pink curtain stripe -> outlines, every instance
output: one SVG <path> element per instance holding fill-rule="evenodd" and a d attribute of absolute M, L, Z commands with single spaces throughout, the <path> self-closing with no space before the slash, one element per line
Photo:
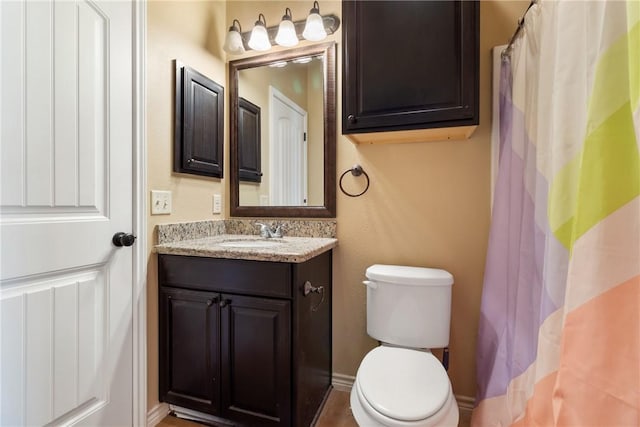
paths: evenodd
<path fill-rule="evenodd" d="M 615 287 L 586 303 L 567 315 L 563 336 L 559 369 L 536 384 L 533 397 L 529 400 L 524 416 L 512 425 L 516 426 L 640 426 L 640 413 L 638 407 L 640 403 L 640 336 L 637 332 L 640 316 L 637 307 L 640 302 L 640 275 Z M 610 350 L 606 352 L 596 351 L 603 348 Z"/>

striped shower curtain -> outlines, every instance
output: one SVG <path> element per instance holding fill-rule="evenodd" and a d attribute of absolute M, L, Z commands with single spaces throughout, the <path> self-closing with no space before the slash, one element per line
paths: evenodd
<path fill-rule="evenodd" d="M 500 158 L 482 300 L 477 356 L 478 393 L 471 426 L 640 426 L 640 1 L 540 1 L 528 10 L 523 29 L 502 64 L 500 92 Z"/>

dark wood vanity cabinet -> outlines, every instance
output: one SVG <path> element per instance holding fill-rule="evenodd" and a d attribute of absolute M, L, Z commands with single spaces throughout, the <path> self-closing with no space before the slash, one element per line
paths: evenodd
<path fill-rule="evenodd" d="M 479 1 L 385 1 L 345 0 L 342 4 L 343 34 L 343 86 L 342 133 L 349 134 L 478 125 Z"/>
<path fill-rule="evenodd" d="M 307 426 L 311 424 L 329 391 L 331 380 L 331 254 L 330 250 L 303 263 L 285 263 L 164 255 L 159 255 L 160 308 L 159 312 L 160 400 L 169 403 L 221 417 L 238 425 L 263 426 Z M 323 287 L 325 292 L 304 294 L 304 282 Z"/>

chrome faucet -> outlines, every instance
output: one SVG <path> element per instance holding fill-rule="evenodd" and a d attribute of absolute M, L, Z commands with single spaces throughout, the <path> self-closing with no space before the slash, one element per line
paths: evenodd
<path fill-rule="evenodd" d="M 283 237 L 283 225 L 277 225 L 274 229 L 265 224 L 261 223 L 256 223 L 255 225 L 260 227 L 260 236 L 264 238 L 279 238 Z"/>

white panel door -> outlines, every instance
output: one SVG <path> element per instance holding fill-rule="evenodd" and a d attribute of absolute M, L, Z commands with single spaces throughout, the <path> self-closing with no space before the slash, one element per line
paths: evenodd
<path fill-rule="evenodd" d="M 133 79 L 132 56 L 133 4 L 122 1 L 67 0 L 63 1 L 32 0 L 28 1 L 0 1 L 0 234 L 0 425 L 101 425 L 124 426 L 132 424 L 132 247 L 115 247 L 111 240 L 115 232 L 132 232 L 132 155 Z"/>
<path fill-rule="evenodd" d="M 270 123 L 270 165 L 269 169 L 270 197 L 270 205 L 275 206 L 302 206 L 307 205 L 307 143 L 306 139 L 307 127 L 307 112 L 275 88 L 270 85 L 270 107 L 269 111 Z"/>

